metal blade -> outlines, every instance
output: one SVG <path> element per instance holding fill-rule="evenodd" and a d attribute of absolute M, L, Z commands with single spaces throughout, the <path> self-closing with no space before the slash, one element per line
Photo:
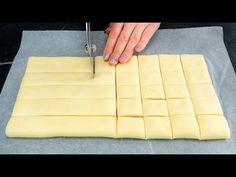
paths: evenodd
<path fill-rule="evenodd" d="M 94 79 L 95 73 L 95 58 L 93 54 L 93 47 L 91 41 L 90 25 L 90 23 L 88 22 L 86 22 L 86 33 L 87 45 L 87 49 L 90 59 L 92 71 L 92 75 Z"/>

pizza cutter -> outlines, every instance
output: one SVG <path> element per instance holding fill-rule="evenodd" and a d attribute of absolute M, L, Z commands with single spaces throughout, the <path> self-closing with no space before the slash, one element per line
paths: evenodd
<path fill-rule="evenodd" d="M 86 22 L 86 40 L 85 51 L 89 56 L 91 62 L 92 76 L 94 79 L 95 75 L 95 58 L 94 54 L 96 50 L 96 45 L 94 44 L 92 44 L 91 39 L 90 26 L 90 22 Z"/>

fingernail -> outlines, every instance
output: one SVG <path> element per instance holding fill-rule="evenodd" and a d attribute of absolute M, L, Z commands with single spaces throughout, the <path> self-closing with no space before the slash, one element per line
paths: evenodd
<path fill-rule="evenodd" d="M 110 54 L 109 53 L 105 53 L 107 54 L 104 54 L 104 60 L 106 60 L 106 62 L 109 58 Z"/>
<path fill-rule="evenodd" d="M 117 59 L 118 58 L 113 56 L 109 59 L 109 63 L 112 65 L 116 65 L 118 61 Z"/>
<path fill-rule="evenodd" d="M 115 61 L 110 61 L 109 64 L 113 66 L 114 66 L 118 63 Z"/>
<path fill-rule="evenodd" d="M 138 52 L 142 50 L 142 46 L 141 45 L 137 45 L 135 48 L 135 52 L 136 51 Z"/>
<path fill-rule="evenodd" d="M 122 55 L 119 59 L 120 62 L 123 63 L 127 62 L 129 58 L 125 55 Z"/>

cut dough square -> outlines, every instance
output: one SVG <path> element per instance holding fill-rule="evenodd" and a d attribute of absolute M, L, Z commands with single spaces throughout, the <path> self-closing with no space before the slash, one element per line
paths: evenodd
<path fill-rule="evenodd" d="M 207 70 L 186 70 L 185 72 L 184 70 L 186 81 L 188 85 L 193 84 L 205 84 L 203 83 L 207 84 L 206 83 L 210 84 L 211 83 L 211 79 L 209 75 Z"/>
<path fill-rule="evenodd" d="M 186 98 L 184 99 L 168 99 L 167 102 L 168 107 L 169 115 L 173 116 L 174 115 L 181 115 L 194 114 L 194 110 L 190 99 Z"/>
<path fill-rule="evenodd" d="M 30 57 L 28 61 L 27 66 L 26 72 L 91 72 L 91 67 L 90 58 L 88 57 Z"/>
<path fill-rule="evenodd" d="M 137 56 L 132 56 L 130 60 L 125 64 L 118 64 L 116 67 L 116 72 L 127 72 L 134 71 L 138 71 L 138 65 Z"/>
<path fill-rule="evenodd" d="M 52 85 L 46 86 L 40 85 L 42 86 L 35 86 L 21 87 L 18 94 L 17 99 L 17 100 L 32 99 L 47 99 L 52 98 L 50 99 L 57 98 L 71 99 L 80 98 L 88 98 L 92 99 L 105 98 L 110 98 L 114 99 L 116 98 L 116 94 L 115 85 L 114 86 L 110 85 L 99 85 L 95 86 L 81 85 L 80 86 L 76 85 L 67 85 L 69 86 L 61 85 Z"/>
<path fill-rule="evenodd" d="M 105 62 L 103 56 L 98 56 L 96 57 L 95 58 L 95 72 L 110 72 L 114 73 L 115 71 L 115 67 L 110 65 L 108 62 Z M 91 68 L 91 63 L 90 66 Z"/>
<path fill-rule="evenodd" d="M 142 98 L 147 99 L 165 99 L 165 95 L 163 87 L 163 85 L 141 85 L 141 90 Z"/>
<path fill-rule="evenodd" d="M 160 72 L 155 72 L 143 71 L 145 72 L 141 72 L 140 75 L 140 84 L 143 85 L 162 85 L 162 80 Z"/>
<path fill-rule="evenodd" d="M 222 111 L 220 103 L 217 97 L 215 96 L 209 96 L 205 97 L 198 97 L 192 98 L 192 100 L 194 108 L 196 115 L 223 115 L 223 111 Z"/>
<path fill-rule="evenodd" d="M 82 73 L 76 72 L 78 73 L 26 73 L 22 81 L 22 85 L 20 86 L 27 86 L 46 85 L 114 85 L 115 83 L 115 79 L 114 74 L 110 73 L 97 73 L 95 74 L 95 78 L 92 78 L 92 73 Z"/>
<path fill-rule="evenodd" d="M 188 85 L 188 86 L 191 97 L 203 97 L 212 96 L 216 96 L 215 90 L 212 84 L 192 84 Z"/>
<path fill-rule="evenodd" d="M 211 139 L 226 139 L 230 138 L 230 132 L 227 121 L 223 116 L 222 116 L 203 115 L 199 116 L 197 118 L 199 125 L 201 134 L 201 138 L 202 140 Z"/>
<path fill-rule="evenodd" d="M 134 138 L 145 139 L 145 135 L 144 122 L 143 118 L 125 117 L 120 117 L 118 118 L 117 127 L 117 137 L 120 138 Z"/>
<path fill-rule="evenodd" d="M 11 118 L 6 128 L 6 136 L 11 137 L 20 137 L 33 138 L 56 137 L 78 137 L 76 136 L 83 137 L 109 137 L 116 138 L 116 117 L 90 117 L 68 116 L 26 116 L 24 117 L 11 117 Z"/>
<path fill-rule="evenodd" d="M 207 67 L 203 56 L 201 55 L 195 55 L 191 54 L 193 55 L 181 55 L 181 59 L 182 65 L 184 70 L 207 70 Z"/>
<path fill-rule="evenodd" d="M 144 120 L 145 126 L 146 138 L 149 139 L 172 139 L 172 132 L 169 117 L 145 117 Z"/>
<path fill-rule="evenodd" d="M 139 85 L 119 85 L 121 86 L 117 86 L 117 97 L 118 99 L 123 98 L 140 98 L 141 96 L 140 92 L 140 88 Z"/>
<path fill-rule="evenodd" d="M 171 85 L 186 84 L 184 75 L 182 71 L 163 71 L 162 74 L 163 81 L 164 85 Z"/>
<path fill-rule="evenodd" d="M 117 81 L 116 81 L 118 86 L 121 85 L 139 85 L 139 77 L 138 72 L 118 72 L 117 71 L 116 76 Z"/>
<path fill-rule="evenodd" d="M 171 123 L 172 128 L 173 138 L 193 139 L 199 139 L 200 137 L 199 129 L 197 119 L 196 121 L 195 115 L 182 115 L 180 116 L 172 116 L 170 117 Z"/>
<path fill-rule="evenodd" d="M 165 93 L 167 99 L 185 98 L 189 98 L 190 97 L 188 89 L 189 88 L 185 85 L 164 85 Z"/>
<path fill-rule="evenodd" d="M 157 55 L 140 55 L 138 56 L 139 70 L 140 72 L 147 71 L 160 72 L 159 62 L 158 57 Z"/>
<path fill-rule="evenodd" d="M 143 115 L 142 110 L 142 108 L 141 99 L 118 99 L 117 102 L 117 112 L 118 116 L 126 116 L 141 117 Z"/>
<path fill-rule="evenodd" d="M 179 55 L 159 55 L 159 58 L 161 71 L 178 71 L 182 72 L 182 68 L 181 64 L 180 57 Z"/>
<path fill-rule="evenodd" d="M 165 100 L 143 100 L 143 112 L 144 116 L 168 116 L 167 104 Z"/>
<path fill-rule="evenodd" d="M 20 100 L 16 101 L 12 115 L 15 116 L 41 116 L 47 115 L 45 116 L 52 115 L 66 115 L 97 116 L 101 115 L 102 116 L 106 115 L 107 116 L 115 116 L 116 114 L 116 106 L 115 99 L 96 99 L 98 100 L 92 99 L 35 99 L 37 100 L 34 99 L 30 100 Z"/>

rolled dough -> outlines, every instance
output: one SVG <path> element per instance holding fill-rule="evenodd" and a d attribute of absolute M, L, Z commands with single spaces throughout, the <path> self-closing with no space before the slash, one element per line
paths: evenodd
<path fill-rule="evenodd" d="M 140 72 L 147 71 L 157 72 L 160 71 L 158 56 L 156 55 L 139 55 L 138 58 L 139 70 Z"/>
<path fill-rule="evenodd" d="M 39 72 L 35 73 L 26 73 L 22 81 L 22 86 L 28 86 L 55 85 L 103 85 L 114 85 L 115 81 L 114 74 L 110 73 L 96 73 L 94 79 L 91 79 L 92 75 L 92 73 L 88 72 L 80 72 L 82 73 L 75 72 L 67 73 L 69 72 L 50 73 L 46 72 L 40 73 L 42 72 Z"/>
<path fill-rule="evenodd" d="M 96 67 L 96 74 L 94 80 L 92 77 L 91 62 L 88 57 L 30 57 L 27 66 L 26 71 L 21 84 L 11 117 L 6 128 L 6 136 L 11 137 L 39 138 L 56 137 L 100 137 L 123 138 L 154 139 L 196 139 L 200 140 L 215 139 L 225 139 L 230 138 L 230 132 L 227 121 L 222 109 L 209 74 L 207 68 L 203 55 L 147 55 L 133 56 L 127 64 L 120 64 L 114 67 L 105 62 L 102 56 L 95 57 Z"/>
<path fill-rule="evenodd" d="M 163 85 L 142 85 L 142 82 L 141 85 L 142 97 L 146 99 L 165 99 L 165 95 Z"/>
<path fill-rule="evenodd" d="M 172 132 L 171 128 L 170 121 L 169 117 L 160 117 L 157 116 L 153 117 L 144 117 L 145 126 L 146 134 L 146 138 L 149 139 L 172 139 Z"/>
<path fill-rule="evenodd" d="M 115 95 L 116 91 L 115 87 L 111 85 L 97 85 L 94 87 L 92 87 L 88 85 L 52 85 L 42 85 L 40 86 L 31 86 L 21 87 L 18 94 L 17 100 L 34 99 L 47 99 L 51 98 L 51 99 L 55 98 L 59 99 L 60 98 L 69 99 L 73 99 L 78 98 L 83 99 L 87 98 L 94 99 L 102 98 L 100 99 L 108 98 L 115 99 Z"/>
<path fill-rule="evenodd" d="M 15 116 L 32 116 L 43 115 L 41 116 L 48 115 L 98 115 L 102 115 L 115 116 L 116 114 L 116 104 L 115 99 L 33 99 L 29 100 L 20 100 L 16 101 L 14 109 L 12 115 Z"/>
<path fill-rule="evenodd" d="M 178 55 L 159 55 L 160 65 L 162 71 L 182 71 L 181 61 L 180 60 L 180 56 Z"/>
<path fill-rule="evenodd" d="M 169 99 L 174 99 L 185 98 L 189 98 L 190 96 L 188 89 L 186 85 L 182 84 L 183 85 L 164 85 L 164 89 L 166 94 L 166 98 Z"/>
<path fill-rule="evenodd" d="M 6 129 L 6 133 L 8 137 L 21 137 L 32 138 L 32 137 L 36 138 L 57 137 L 65 137 L 69 136 L 74 137 L 89 137 L 93 136 L 108 137 L 116 138 L 116 117 L 105 117 L 96 116 L 92 117 L 86 116 L 80 117 L 82 116 L 25 116 L 21 117 L 12 117 L 10 120 Z"/>

